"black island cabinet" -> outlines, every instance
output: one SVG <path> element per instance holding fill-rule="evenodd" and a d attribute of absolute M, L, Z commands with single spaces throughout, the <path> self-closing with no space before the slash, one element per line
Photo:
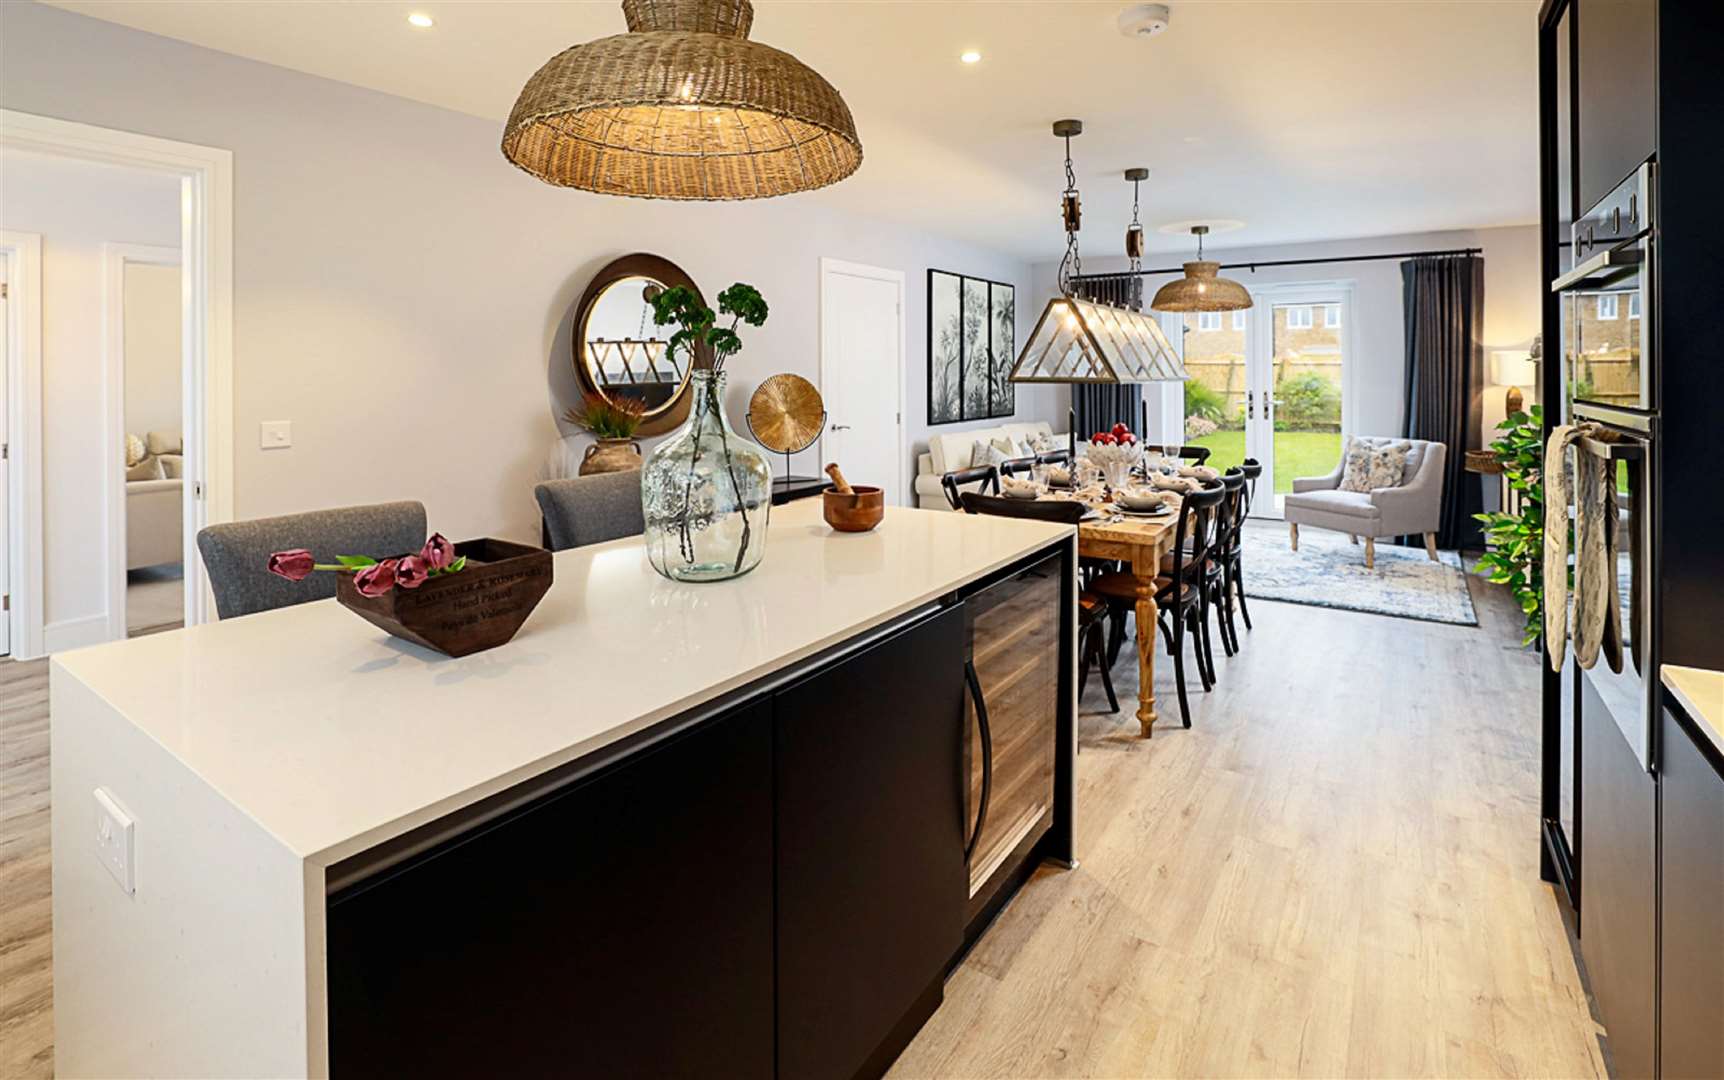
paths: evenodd
<path fill-rule="evenodd" d="M 695 711 L 330 868 L 326 953 L 330 1075 L 835 1078 L 881 1075 L 942 1001 L 944 979 L 975 935 L 967 841 L 973 827 L 971 657 L 998 651 L 993 620 L 974 615 L 1006 596 L 1036 599 L 1052 608 L 1029 634 L 1020 618 L 1008 649 L 1024 665 L 1054 673 L 1039 695 L 1041 736 L 1030 740 L 1058 751 L 1059 792 L 1069 796 L 1073 722 L 1072 553 L 1067 541 Z M 1042 857 L 1069 859 L 1069 802 L 1059 803 L 1049 769 L 1038 823 L 1021 858 L 994 868 L 1001 903 Z M 1028 739 L 1029 715 L 999 688 L 997 708 L 1020 711 Z"/>

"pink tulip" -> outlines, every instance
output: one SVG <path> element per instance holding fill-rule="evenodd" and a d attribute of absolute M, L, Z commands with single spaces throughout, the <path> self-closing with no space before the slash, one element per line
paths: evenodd
<path fill-rule="evenodd" d="M 429 571 L 438 571 L 448 569 L 455 559 L 455 546 L 440 533 L 435 533 L 426 542 L 419 556 L 424 562 Z"/>
<path fill-rule="evenodd" d="M 302 581 L 314 570 L 314 558 L 308 549 L 292 549 L 271 554 L 268 559 L 267 568 L 270 572 L 294 582 Z"/>
<path fill-rule="evenodd" d="M 401 558 L 395 568 L 395 585 L 405 589 L 416 589 L 429 577 L 429 568 L 423 556 L 410 555 Z"/>
<path fill-rule="evenodd" d="M 397 559 L 387 559 L 362 569 L 355 574 L 354 583 L 360 594 L 369 597 L 379 597 L 388 593 L 396 585 L 398 563 Z"/>

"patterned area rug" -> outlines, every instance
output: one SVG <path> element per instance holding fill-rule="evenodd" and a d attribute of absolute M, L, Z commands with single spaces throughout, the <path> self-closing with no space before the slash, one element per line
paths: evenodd
<path fill-rule="evenodd" d="M 1299 552 L 1289 549 L 1287 527 L 1280 522 L 1250 522 L 1245 529 L 1243 562 L 1248 597 L 1259 598 L 1459 625 L 1479 625 L 1458 553 L 1440 550 L 1438 563 L 1430 561 L 1423 548 L 1399 547 L 1380 542 L 1376 545 L 1374 570 L 1364 567 L 1363 543 L 1356 546 L 1343 534 L 1312 528 L 1301 529 Z"/>

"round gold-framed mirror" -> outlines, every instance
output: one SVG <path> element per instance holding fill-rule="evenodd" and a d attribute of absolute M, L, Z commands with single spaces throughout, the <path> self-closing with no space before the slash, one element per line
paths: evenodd
<path fill-rule="evenodd" d="M 704 304 L 698 286 L 679 266 L 660 256 L 637 252 L 614 260 L 596 273 L 577 305 L 573 328 L 572 363 L 582 391 L 611 399 L 631 396 L 647 406 L 638 434 L 655 435 L 670 431 L 686 420 L 690 407 L 689 376 L 697 360 L 703 360 L 702 345 L 692 355 L 685 349 L 672 356 L 667 346 L 671 329 L 653 323 L 651 300 L 659 291 L 681 285 L 694 291 Z"/>

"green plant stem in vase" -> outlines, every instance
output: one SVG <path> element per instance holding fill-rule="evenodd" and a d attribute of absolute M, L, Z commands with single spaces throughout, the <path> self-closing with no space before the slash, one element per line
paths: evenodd
<path fill-rule="evenodd" d="M 738 325 L 762 326 L 769 309 L 755 288 L 738 283 L 720 293 L 718 313 L 707 307 L 685 286 L 665 290 L 652 301 L 657 325 L 677 324 L 666 351 L 673 356 L 679 349 L 697 352 L 697 361 L 691 374 L 692 414 L 679 430 L 654 449 L 642 472 L 645 537 L 652 566 L 667 577 L 682 581 L 715 581 L 737 576 L 757 566 L 765 550 L 765 519 L 770 513 L 771 468 L 764 451 L 731 430 L 722 407 L 725 361 L 741 348 Z M 696 346 L 710 349 L 711 365 L 700 365 Z M 719 315 L 729 316 L 729 325 L 719 325 Z"/>
<path fill-rule="evenodd" d="M 1543 467 L 1543 420 L 1541 407 L 1534 405 L 1529 412 L 1515 412 L 1497 426 L 1501 436 L 1490 445 L 1497 455 L 1509 488 L 1520 495 L 1519 513 L 1503 511 L 1473 515 L 1483 524 L 1488 547 L 1474 570 L 1494 583 L 1507 586 L 1525 615 L 1522 644 L 1532 644 L 1542 634 L 1544 589 L 1542 564 L 1545 518 Z"/>

